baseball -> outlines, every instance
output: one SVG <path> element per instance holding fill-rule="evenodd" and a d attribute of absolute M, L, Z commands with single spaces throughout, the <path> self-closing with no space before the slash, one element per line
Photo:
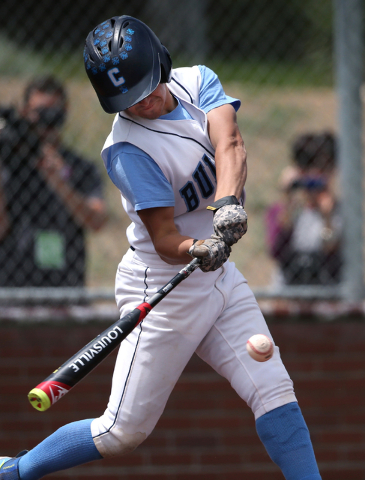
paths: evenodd
<path fill-rule="evenodd" d="M 273 343 L 270 338 L 265 335 L 261 334 L 256 334 L 251 336 L 247 342 L 246 346 L 249 354 L 253 359 L 259 362 L 264 362 L 270 359 L 273 355 L 274 351 L 274 347 Z"/>

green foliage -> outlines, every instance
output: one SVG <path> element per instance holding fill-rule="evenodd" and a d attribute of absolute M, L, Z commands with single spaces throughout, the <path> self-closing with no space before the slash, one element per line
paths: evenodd
<path fill-rule="evenodd" d="M 332 0 L 255 0 L 210 0 L 208 11 L 209 30 L 208 34 L 212 44 L 211 53 L 216 53 L 231 57 L 253 60 L 300 61 L 311 57 L 314 51 L 326 56 L 331 48 L 332 14 Z"/>
<path fill-rule="evenodd" d="M 333 71 L 332 62 L 329 61 L 325 62 L 279 62 L 263 60 L 261 61 L 235 61 L 219 62 L 215 59 L 210 62 L 206 65 L 213 69 L 218 75 L 222 82 L 235 81 L 247 86 L 251 86 L 255 88 L 273 86 L 291 86 L 300 88 L 306 86 L 331 86 L 333 83 Z"/>

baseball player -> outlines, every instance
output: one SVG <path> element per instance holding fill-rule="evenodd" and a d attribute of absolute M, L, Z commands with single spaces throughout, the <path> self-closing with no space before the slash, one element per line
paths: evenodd
<path fill-rule="evenodd" d="M 307 427 L 297 403 L 292 382 L 283 364 L 277 346 L 271 361 L 258 363 L 248 355 L 245 345 L 248 338 L 255 333 L 271 335 L 255 299 L 243 276 L 228 259 L 233 246 L 247 230 L 247 217 L 243 207 L 243 190 L 246 178 L 246 153 L 236 120 L 240 101 L 226 95 L 217 77 L 209 68 L 202 66 L 173 69 L 169 53 L 148 26 L 131 16 L 112 17 L 98 26 L 87 36 L 84 58 L 87 73 L 104 110 L 116 114 L 112 129 L 102 151 L 102 157 L 110 178 L 121 192 L 123 206 L 131 220 L 127 235 L 131 246 L 119 264 L 116 276 L 116 300 L 122 317 L 153 294 L 195 256 L 201 260 L 200 268 L 166 297 L 121 344 L 116 363 L 108 406 L 101 417 L 77 422 L 64 426 L 27 453 L 22 452 L 18 458 L 6 458 L 0 470 L 0 479 L 36 480 L 52 472 L 99 459 L 122 455 L 134 450 L 153 430 L 180 375 L 194 352 L 228 380 L 241 398 L 253 410 L 258 434 L 272 459 L 281 469 L 287 480 L 320 480 L 320 476 Z"/>

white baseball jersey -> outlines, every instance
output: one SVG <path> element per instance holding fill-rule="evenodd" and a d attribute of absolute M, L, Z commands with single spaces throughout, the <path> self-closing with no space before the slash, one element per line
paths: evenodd
<path fill-rule="evenodd" d="M 167 86 L 190 114 L 193 119 L 179 120 L 149 120 L 138 118 L 123 112 L 116 116 L 111 133 L 107 139 L 101 156 L 107 161 L 106 150 L 119 142 L 128 142 L 138 147 L 149 155 L 158 165 L 173 189 L 175 201 L 174 209 L 175 223 L 179 232 L 194 238 L 209 238 L 213 232 L 212 225 L 212 213 L 205 208 L 213 202 L 216 185 L 214 153 L 207 131 L 207 116 L 197 105 L 199 97 L 200 72 L 198 67 L 177 69 L 173 71 L 172 80 Z M 129 201 L 123 197 L 123 206 L 133 223 L 127 232 L 128 239 L 131 245 L 138 250 L 151 253 L 155 251 L 147 231 L 145 227 Z"/>
<path fill-rule="evenodd" d="M 133 450 L 150 434 L 163 411 L 170 394 L 188 361 L 195 352 L 221 375 L 225 377 L 258 418 L 271 410 L 296 400 L 290 378 L 282 363 L 277 346 L 272 359 L 264 363 L 255 362 L 248 354 L 245 343 L 253 334 L 260 333 L 271 336 L 258 305 L 245 279 L 232 263 L 228 261 L 215 272 L 204 273 L 198 269 L 165 297 L 121 344 L 114 372 L 111 396 L 105 414 L 92 422 L 91 429 L 95 444 L 104 458 Z M 121 113 L 116 118 L 103 151 L 103 158 L 112 179 L 117 185 L 110 162 L 114 146 L 128 142 L 146 153 L 162 172 L 160 180 L 171 186 L 173 198 L 167 200 L 167 205 L 174 205 L 176 225 L 181 233 L 196 238 L 208 238 L 212 232 L 212 213 L 205 208 L 214 200 L 216 185 L 213 149 L 208 136 L 206 114 L 199 107 L 201 80 L 199 67 L 173 70 L 173 81 L 167 85 L 188 113 L 184 119 L 174 120 L 159 119 L 151 121 Z M 132 221 L 127 233 L 134 250 L 129 249 L 119 265 L 116 277 L 116 300 L 122 317 L 153 295 L 179 271 L 181 267 L 164 263 L 156 253 L 148 233 L 135 211 L 133 196 L 129 191 L 129 200 L 123 195 L 123 204 Z M 122 169 L 121 191 L 128 182 L 128 174 Z"/>

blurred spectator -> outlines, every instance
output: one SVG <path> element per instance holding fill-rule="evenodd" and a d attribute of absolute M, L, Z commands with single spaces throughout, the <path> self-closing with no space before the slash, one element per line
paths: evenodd
<path fill-rule="evenodd" d="M 292 147 L 293 164 L 287 167 L 282 173 L 280 181 L 280 187 L 283 199 L 269 207 L 266 216 L 266 227 L 269 250 L 272 256 L 278 263 L 279 270 L 277 282 L 289 285 L 329 285 L 338 283 L 341 279 L 341 258 L 340 245 L 342 225 L 338 202 L 333 191 L 336 157 L 336 141 L 333 135 L 327 132 L 318 134 L 307 133 L 297 138 Z"/>
<path fill-rule="evenodd" d="M 96 167 L 61 144 L 61 131 L 67 112 L 67 99 L 64 87 L 54 77 L 48 76 L 33 80 L 25 89 L 23 106 L 18 112 L 14 107 L 0 108 L 0 286 L 33 286 L 53 287 L 60 286 L 83 286 L 85 278 L 85 229 L 99 230 L 106 222 L 106 208 L 102 193 L 102 182 Z"/>

